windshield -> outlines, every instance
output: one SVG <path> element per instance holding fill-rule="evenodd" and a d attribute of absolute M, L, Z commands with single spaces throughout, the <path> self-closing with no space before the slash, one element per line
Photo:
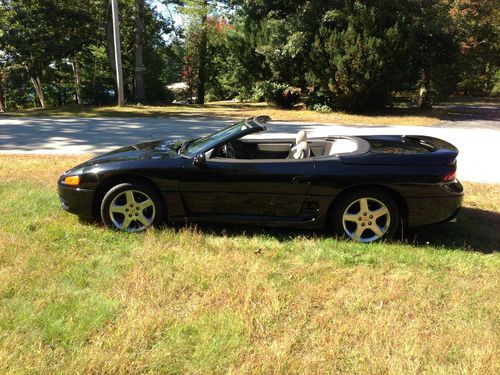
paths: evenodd
<path fill-rule="evenodd" d="M 179 153 L 186 156 L 193 157 L 197 155 L 198 153 L 209 150 L 225 140 L 229 140 L 238 134 L 252 128 L 252 125 L 247 123 L 243 121 L 208 136 L 189 141 L 187 142 L 180 148 Z"/>

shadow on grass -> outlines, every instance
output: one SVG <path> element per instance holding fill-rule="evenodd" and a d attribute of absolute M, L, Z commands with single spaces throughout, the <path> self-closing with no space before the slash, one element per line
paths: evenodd
<path fill-rule="evenodd" d="M 247 117 L 249 112 L 253 114 L 257 111 L 285 111 L 289 113 L 299 113 L 305 109 L 303 105 L 288 109 L 284 109 L 273 105 L 266 106 L 261 103 L 215 102 L 204 105 L 192 104 L 187 105 L 169 104 L 158 106 L 138 106 L 130 105 L 123 110 L 113 107 L 101 107 L 90 105 L 71 105 L 41 109 L 37 108 L 1 113 L 0 117 L 21 117 L 25 116 L 32 117 L 110 117 L 114 118 L 145 117 L 166 118 L 203 117 L 211 119 L 223 119 L 239 117 Z M 397 105 L 397 106 L 380 110 L 351 112 L 335 111 L 333 113 L 353 115 L 360 115 L 368 117 L 406 117 L 413 116 L 435 118 L 442 120 L 449 120 L 450 118 L 447 110 L 442 108 L 432 109 L 421 109 L 407 105 Z"/>
<path fill-rule="evenodd" d="M 418 245 L 442 246 L 448 248 L 476 251 L 484 253 L 492 253 L 500 250 L 500 213 L 478 209 L 465 207 L 461 210 L 456 223 L 444 223 L 431 226 L 416 228 L 411 228 L 406 231 L 405 236 L 406 241 Z"/>
<path fill-rule="evenodd" d="M 427 246 L 465 251 L 475 251 L 487 254 L 500 251 L 500 213 L 471 208 L 462 208 L 456 223 L 443 223 L 424 227 L 406 229 L 402 242 L 420 247 Z M 201 223 L 183 224 L 168 224 L 169 228 L 179 231 L 186 228 L 194 228 L 204 234 L 211 235 L 244 236 L 250 237 L 257 236 L 268 236 L 282 242 L 301 236 L 309 238 L 321 238 L 332 236 L 327 231 L 292 228 L 283 228 L 265 227 L 253 225 L 229 224 Z M 80 218 L 80 223 L 87 225 L 102 225 L 99 221 Z"/>
<path fill-rule="evenodd" d="M 462 208 L 458 217 L 458 221 L 454 223 L 448 222 L 429 226 L 406 229 L 401 242 L 420 247 L 426 246 L 465 251 L 474 251 L 489 254 L 500 250 L 500 213 L 471 208 Z M 242 235 L 249 236 L 261 235 L 270 236 L 280 241 L 290 240 L 298 236 L 304 236 L 309 238 L 320 237 L 328 237 L 333 235 L 324 230 L 311 230 L 292 228 L 278 228 L 254 226 L 247 226 L 232 224 L 196 224 L 197 229 L 206 234 L 219 234 L 223 233 L 229 236 L 238 236 Z M 175 227 L 181 229 L 182 224 Z"/>

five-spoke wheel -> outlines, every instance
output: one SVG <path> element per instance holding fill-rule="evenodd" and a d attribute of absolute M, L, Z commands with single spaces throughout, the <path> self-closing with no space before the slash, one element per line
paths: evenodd
<path fill-rule="evenodd" d="M 376 190 L 368 190 L 366 191 L 356 191 L 341 197 L 339 202 L 337 202 L 333 213 L 334 228 L 337 234 L 344 236 L 356 241 L 367 243 L 373 242 L 383 238 L 393 237 L 396 232 L 399 222 L 399 214 L 397 206 L 392 197 L 384 192 Z"/>
<path fill-rule="evenodd" d="M 103 199 L 101 206 L 101 214 L 103 221 L 107 226 L 120 230 L 128 232 L 137 232 L 142 231 L 151 226 L 158 224 L 162 217 L 163 213 L 161 201 L 155 190 L 146 185 L 137 183 L 122 183 L 110 189 Z"/>

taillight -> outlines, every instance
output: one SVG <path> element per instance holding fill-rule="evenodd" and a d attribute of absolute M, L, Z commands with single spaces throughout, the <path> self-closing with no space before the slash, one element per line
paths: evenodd
<path fill-rule="evenodd" d="M 453 171 L 443 176 L 442 179 L 443 182 L 450 182 L 455 180 L 456 178 L 456 171 Z"/>

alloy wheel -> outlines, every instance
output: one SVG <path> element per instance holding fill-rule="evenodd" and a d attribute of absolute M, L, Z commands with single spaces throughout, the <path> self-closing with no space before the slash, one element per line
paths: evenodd
<path fill-rule="evenodd" d="M 384 236 L 389 230 L 391 222 L 391 216 L 388 207 L 380 200 L 370 197 L 363 197 L 353 201 L 344 211 L 342 215 L 342 223 L 345 234 L 352 239 L 356 241 L 367 243 L 375 241 Z"/>
<path fill-rule="evenodd" d="M 144 192 L 137 190 L 125 190 L 114 197 L 109 207 L 109 216 L 113 224 L 117 229 L 129 232 L 136 232 L 141 231 L 152 225 L 154 221 L 156 212 L 155 205 L 153 199 Z"/>

